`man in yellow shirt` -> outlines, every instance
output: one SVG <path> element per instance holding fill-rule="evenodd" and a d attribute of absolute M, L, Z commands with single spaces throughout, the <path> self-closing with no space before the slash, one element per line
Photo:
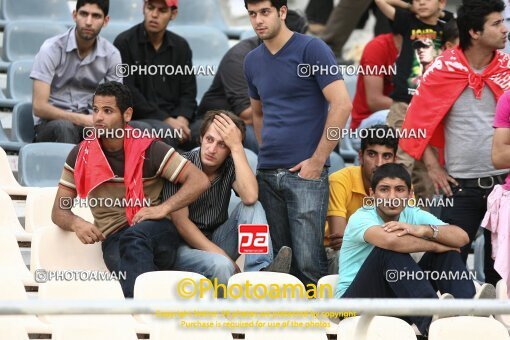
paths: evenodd
<path fill-rule="evenodd" d="M 337 274 L 339 270 L 338 258 L 344 232 L 348 221 L 351 215 L 363 205 L 363 200 L 368 194 L 369 189 L 372 176 L 376 169 L 383 164 L 395 162 L 395 158 L 398 145 L 398 140 L 394 129 L 386 125 L 375 125 L 361 132 L 361 149 L 359 153 L 360 166 L 352 166 L 344 168 L 330 175 L 329 180 L 330 185 L 329 202 L 327 214 L 327 219 L 325 235 L 325 244 L 328 261 L 328 274 Z"/>

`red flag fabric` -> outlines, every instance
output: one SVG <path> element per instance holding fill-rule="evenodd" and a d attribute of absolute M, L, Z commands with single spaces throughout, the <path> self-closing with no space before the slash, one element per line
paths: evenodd
<path fill-rule="evenodd" d="M 124 182 L 126 189 L 126 216 L 130 225 L 132 225 L 132 219 L 141 208 L 140 205 L 144 203 L 144 195 L 142 177 L 145 151 L 155 139 L 150 137 L 132 138 L 133 133 L 126 132 L 124 139 Z M 91 191 L 101 184 L 115 177 L 115 176 L 104 154 L 98 139 L 96 138 L 92 140 L 84 140 L 80 144 L 74 171 L 74 176 L 78 197 L 85 199 Z M 132 126 L 126 125 L 125 130 L 132 130 Z"/>
<path fill-rule="evenodd" d="M 424 74 L 408 108 L 402 129 L 407 131 L 423 129 L 427 132 L 425 138 L 401 138 L 399 143 L 400 147 L 415 159 L 420 159 L 428 143 L 439 148 L 444 148 L 444 118 L 467 85 L 473 90 L 476 98 L 480 100 L 483 88 L 487 84 L 497 100 L 506 90 L 510 89 L 510 56 L 497 50 L 494 57 L 481 74 L 475 73 L 471 68 L 464 54 L 460 48 L 456 48 L 442 52 Z"/>

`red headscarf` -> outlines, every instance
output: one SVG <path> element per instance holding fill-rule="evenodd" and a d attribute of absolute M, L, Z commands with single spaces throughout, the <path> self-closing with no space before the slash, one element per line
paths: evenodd
<path fill-rule="evenodd" d="M 399 144 L 402 149 L 416 159 L 420 159 L 428 143 L 439 148 L 444 148 L 444 124 L 443 119 L 468 85 L 473 90 L 476 98 L 480 100 L 483 88 L 487 84 L 497 100 L 506 90 L 510 89 L 510 56 L 497 50 L 494 58 L 481 74 L 474 73 L 460 47 L 443 52 L 425 72 L 408 108 L 402 129 L 407 131 L 421 129 L 425 129 L 427 138 L 401 138 Z"/>

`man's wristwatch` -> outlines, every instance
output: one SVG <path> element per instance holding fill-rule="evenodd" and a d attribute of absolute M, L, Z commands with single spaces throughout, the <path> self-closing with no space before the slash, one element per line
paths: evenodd
<path fill-rule="evenodd" d="M 436 240 L 439 232 L 439 230 L 438 226 L 434 225 L 430 225 L 432 224 L 429 225 L 433 232 L 432 239 Z"/>

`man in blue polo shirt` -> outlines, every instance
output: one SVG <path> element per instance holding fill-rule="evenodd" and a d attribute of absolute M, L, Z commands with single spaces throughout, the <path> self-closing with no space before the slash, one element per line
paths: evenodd
<path fill-rule="evenodd" d="M 284 245 L 293 248 L 293 255 L 291 273 L 296 276 L 305 284 L 316 283 L 321 276 L 327 274 L 327 262 L 323 242 L 329 187 L 326 161 L 337 144 L 337 140 L 327 138 L 328 128 L 344 127 L 352 106 L 341 76 L 338 71 L 334 55 L 327 45 L 318 39 L 290 31 L 285 24 L 287 9 L 287 0 L 244 0 L 256 35 L 264 42 L 248 54 L 245 60 L 245 75 L 248 85 L 255 133 L 260 146 L 257 176 L 259 187 L 259 198 L 265 210 L 275 253 Z M 314 72 L 316 66 L 322 70 Z"/>
<path fill-rule="evenodd" d="M 438 298 L 436 291 L 439 290 L 445 297 L 472 298 L 475 294 L 474 285 L 460 254 L 460 248 L 470 241 L 466 232 L 457 226 L 448 225 L 431 214 L 416 207 L 407 204 L 413 196 L 410 176 L 402 164 L 389 163 L 381 166 L 375 171 L 371 181 L 370 195 L 372 200 L 370 205 L 365 198 L 365 204 L 352 215 L 346 228 L 340 253 L 339 280 L 335 297 L 349 298 Z M 414 323 L 423 335 L 427 334 L 432 316 L 412 316 L 407 321 Z M 496 290 L 486 283 L 475 297 L 487 298 Z M 410 257 L 412 252 L 425 252 L 421 260 L 417 263 Z"/>

